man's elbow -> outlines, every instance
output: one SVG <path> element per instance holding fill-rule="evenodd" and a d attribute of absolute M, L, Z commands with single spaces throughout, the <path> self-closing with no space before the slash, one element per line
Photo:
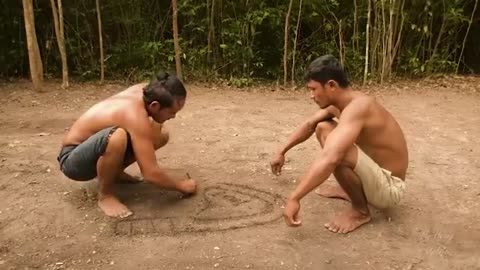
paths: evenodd
<path fill-rule="evenodd" d="M 151 166 L 153 167 L 145 168 L 141 168 L 141 173 L 145 181 L 152 181 L 154 179 L 158 177 L 158 171 L 155 167 Z"/>
<path fill-rule="evenodd" d="M 324 149 L 323 154 L 322 160 L 326 163 L 327 167 L 334 169 L 340 165 L 342 163 L 343 159 L 343 155 L 337 151 L 326 149 Z"/>
<path fill-rule="evenodd" d="M 304 124 L 304 128 L 311 132 L 314 132 L 316 129 L 318 122 L 315 121 L 311 119 L 307 120 Z"/>

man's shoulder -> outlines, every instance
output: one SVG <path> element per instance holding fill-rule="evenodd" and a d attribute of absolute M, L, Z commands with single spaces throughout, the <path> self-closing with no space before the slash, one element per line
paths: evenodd
<path fill-rule="evenodd" d="M 375 97 L 372 96 L 362 92 L 360 92 L 358 90 L 356 98 L 352 101 L 355 101 L 357 104 L 357 106 L 368 106 L 372 105 L 376 103 L 376 101 Z"/>
<path fill-rule="evenodd" d="M 141 94 L 143 90 L 146 85 L 146 83 L 138 83 L 133 85 L 132 85 L 120 91 L 113 94 L 110 98 L 113 98 L 117 96 L 131 96 L 132 94 L 135 95 L 141 95 Z"/>
<path fill-rule="evenodd" d="M 137 104 L 131 106 L 127 106 L 122 109 L 122 118 L 123 118 L 129 122 L 138 122 L 143 123 L 141 122 L 147 121 L 147 123 L 149 119 L 147 111 L 141 106 Z"/>
<path fill-rule="evenodd" d="M 373 106 L 375 106 L 376 102 L 374 98 L 368 95 L 362 93 L 353 98 L 350 103 L 346 106 L 343 112 L 346 113 L 362 114 L 363 115 L 368 113 L 369 109 Z"/>
<path fill-rule="evenodd" d="M 149 117 L 143 105 L 138 102 L 125 102 L 125 100 L 123 104 L 115 104 L 117 107 L 116 112 L 113 113 L 113 118 L 117 125 L 124 127 L 128 131 L 145 129 L 149 124 Z"/>

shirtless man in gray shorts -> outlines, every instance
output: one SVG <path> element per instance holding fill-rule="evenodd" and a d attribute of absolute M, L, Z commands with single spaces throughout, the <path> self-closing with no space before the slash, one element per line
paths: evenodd
<path fill-rule="evenodd" d="M 351 201 L 351 208 L 340 214 L 324 226 L 329 230 L 338 233 L 349 233 L 371 220 L 368 205 L 381 209 L 394 207 L 402 200 L 405 190 L 405 178 L 408 165 L 408 155 L 407 144 L 400 126 L 391 114 L 372 97 L 351 88 L 345 72 L 336 58 L 330 55 L 325 55 L 314 60 L 307 69 L 306 79 L 313 101 L 319 105 L 320 110 L 297 129 L 275 155 L 271 163 L 272 173 L 279 175 L 284 162 L 286 152 L 294 146 L 303 142 L 315 133 L 322 148 L 317 158 L 303 176 L 299 184 L 289 197 L 284 212 L 285 223 L 290 226 L 298 226 L 302 223 L 299 217 L 300 201 L 303 197 L 320 185 L 333 173 L 339 185 L 335 186 L 320 187 L 316 193 L 323 196 L 342 198 Z"/>
<path fill-rule="evenodd" d="M 156 160 L 155 151 L 167 143 L 169 136 L 162 124 L 176 115 L 184 106 L 186 99 L 186 91 L 184 86 L 178 78 L 161 72 L 157 77 L 148 84 L 137 84 L 94 105 L 82 115 L 76 121 L 66 133 L 63 139 L 62 147 L 57 159 L 64 175 L 73 180 L 80 181 L 87 181 L 97 177 L 99 182 L 98 205 L 107 216 L 123 218 L 132 215 L 131 211 L 113 195 L 113 184 L 117 181 L 136 181 L 133 177 L 124 172 L 125 168 L 136 161 L 145 180 L 165 189 L 174 190 L 187 194 L 192 194 L 196 192 L 196 183 L 193 179 L 174 180 L 162 169 L 158 165 Z"/>

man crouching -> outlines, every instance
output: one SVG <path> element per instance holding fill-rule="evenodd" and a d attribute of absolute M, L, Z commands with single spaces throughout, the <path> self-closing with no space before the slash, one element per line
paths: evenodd
<path fill-rule="evenodd" d="M 161 73 L 147 85 L 139 83 L 94 105 L 77 119 L 65 135 L 62 143 L 62 147 L 57 159 L 64 175 L 73 180 L 80 181 L 87 181 L 97 177 L 99 185 L 98 198 L 98 205 L 107 216 L 124 218 L 133 214 L 128 208 L 117 199 L 113 193 L 113 185 L 115 181 L 136 181 L 133 177 L 125 173 L 124 169 L 137 160 L 141 172 L 144 179 L 162 188 L 179 191 L 188 194 L 196 193 L 196 182 L 191 179 L 176 181 L 166 174 L 158 165 L 156 161 L 155 151 L 163 146 L 168 142 L 169 136 L 166 130 L 161 126 L 164 122 L 174 117 L 184 106 L 186 99 L 186 91 L 184 86 L 178 78 L 165 73 Z"/>
<path fill-rule="evenodd" d="M 324 226 L 329 230 L 338 233 L 349 233 L 371 220 L 369 205 L 379 209 L 391 208 L 397 206 L 403 198 L 406 187 L 405 179 L 408 166 L 408 153 L 407 144 L 402 130 L 394 117 L 373 97 L 351 88 L 345 72 L 336 58 L 328 54 L 316 59 L 309 65 L 306 75 L 307 86 L 311 94 L 311 99 L 321 108 L 294 132 L 285 144 L 274 157 L 271 163 L 272 172 L 278 175 L 284 163 L 285 153 L 294 146 L 305 141 L 315 133 L 317 139 L 322 149 L 318 153 L 318 157 L 304 174 L 299 184 L 289 197 L 284 213 L 285 222 L 290 226 L 297 226 L 302 223 L 299 217 L 300 200 L 322 183 L 333 173 L 338 183 L 337 186 L 320 187 L 316 193 L 325 197 L 342 198 L 351 202 L 351 208 L 340 214 Z M 333 118 L 338 117 L 338 121 Z"/>

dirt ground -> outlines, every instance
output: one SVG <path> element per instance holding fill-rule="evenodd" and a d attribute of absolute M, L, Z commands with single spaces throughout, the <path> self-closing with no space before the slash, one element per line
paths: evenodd
<path fill-rule="evenodd" d="M 0 89 L 0 269 L 480 269 L 480 178 L 480 78 L 439 78 L 413 82 L 400 82 L 386 86 L 370 86 L 362 89 L 377 97 L 399 121 L 407 136 L 410 158 L 406 198 L 400 206 L 387 212 L 373 211 L 373 221 L 348 235 L 337 235 L 326 230 L 323 226 L 335 213 L 347 207 L 347 202 L 322 198 L 312 193 L 302 201 L 301 216 L 304 224 L 297 228 L 287 227 L 280 216 L 284 200 L 297 183 L 300 175 L 313 159 L 319 147 L 313 138 L 291 150 L 282 175 L 277 177 L 270 173 L 268 163 L 274 151 L 300 123 L 316 109 L 304 89 L 293 91 L 269 91 L 268 87 L 241 90 L 222 87 L 188 86 L 190 92 L 187 104 L 177 117 L 166 124 L 171 136 L 171 142 L 157 153 L 159 163 L 177 176 L 186 172 L 199 181 L 199 194 L 190 198 L 183 198 L 177 193 L 164 191 L 146 184 L 118 186 L 121 198 L 136 214 L 122 222 L 104 217 L 95 205 L 95 183 L 78 183 L 67 179 L 59 172 L 56 160 L 63 132 L 82 112 L 95 102 L 124 88 L 122 84 L 76 84 L 67 91 L 60 90 L 58 83 L 49 83 L 47 93 L 35 93 L 26 82 L 2 83 Z M 127 169 L 134 174 L 139 174 L 138 168 L 134 165 Z"/>

